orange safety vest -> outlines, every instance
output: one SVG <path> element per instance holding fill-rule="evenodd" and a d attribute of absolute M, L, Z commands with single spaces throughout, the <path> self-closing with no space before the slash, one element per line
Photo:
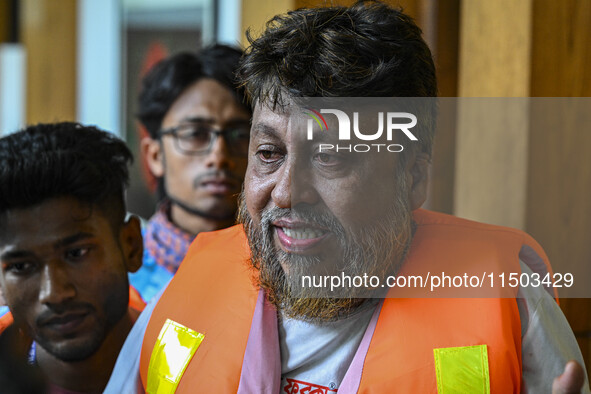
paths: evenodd
<path fill-rule="evenodd" d="M 477 363 L 476 369 L 486 371 L 485 379 L 490 388 L 478 392 L 519 393 L 521 382 L 521 324 L 515 298 L 385 298 L 363 362 L 358 393 L 404 392 L 437 393 L 446 376 L 445 363 L 446 357 L 457 361 L 454 369 L 465 370 Z M 168 319 L 201 334 L 198 347 L 188 358 L 188 365 L 181 370 L 176 393 L 214 392 L 219 393 L 237 393 L 243 367 L 249 363 L 244 357 L 259 290 L 253 283 L 254 271 L 248 266 L 249 250 L 241 225 L 216 232 L 200 234 L 191 246 L 183 263 L 154 309 L 144 337 L 141 356 L 140 371 L 143 386 L 147 387 L 149 366 L 159 334 Z M 520 259 L 537 272 L 551 272 L 544 251 L 530 236 L 518 230 L 478 223 L 424 210 L 416 210 L 413 214 L 417 227 L 409 253 L 399 275 L 441 271 L 443 267 L 454 266 L 469 272 L 520 272 Z M 464 366 L 456 356 L 466 349 L 474 356 L 474 350 L 484 353 Z"/>

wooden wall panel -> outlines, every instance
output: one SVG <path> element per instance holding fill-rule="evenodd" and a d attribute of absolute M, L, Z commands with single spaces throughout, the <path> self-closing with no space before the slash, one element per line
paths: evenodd
<path fill-rule="evenodd" d="M 301 8 L 324 7 L 337 5 L 348 6 L 354 4 L 357 0 L 294 0 L 294 9 Z M 419 4 L 421 0 L 383 0 L 383 2 L 392 6 L 397 7 L 399 6 L 403 8 L 406 13 L 416 18 L 420 13 L 421 4 Z"/>
<path fill-rule="evenodd" d="M 244 33 L 250 27 L 252 36 L 256 38 L 264 31 L 265 23 L 274 16 L 278 14 L 282 14 L 294 8 L 294 0 L 242 0 L 242 30 L 243 34 L 242 39 L 242 46 L 246 48 L 249 44 Z"/>
<path fill-rule="evenodd" d="M 349 6 L 355 3 L 355 0 L 294 0 L 293 9 L 306 8 L 323 7 L 327 7 L 336 5 L 340 5 Z"/>
<path fill-rule="evenodd" d="M 11 12 L 9 0 L 0 0 L 0 43 L 6 42 L 9 38 L 10 28 L 13 22 L 10 19 L 10 14 Z"/>
<path fill-rule="evenodd" d="M 439 94 L 442 97 L 456 97 L 458 93 L 459 42 L 460 20 L 460 0 L 440 0 L 432 3 L 433 10 L 426 10 L 423 12 L 435 12 L 435 17 L 433 22 L 435 31 L 434 40 L 428 43 L 434 56 L 437 70 Z M 427 27 L 420 26 L 426 31 Z"/>
<path fill-rule="evenodd" d="M 475 114 L 459 110 L 456 169 L 455 214 L 479 220 L 524 228 L 540 242 L 555 265 L 561 271 L 565 262 L 574 263 L 583 268 L 576 280 L 585 282 L 591 280 L 591 208 L 589 201 L 591 193 L 591 135 L 586 130 L 591 123 L 588 105 L 564 104 L 567 112 L 577 118 L 581 127 L 564 127 L 552 114 L 552 105 L 544 109 L 516 108 L 514 121 L 523 125 L 509 134 L 502 123 L 478 122 Z M 460 96 L 536 97 L 591 96 L 591 2 L 572 0 L 558 2 L 551 0 L 531 0 L 516 2 L 510 0 L 480 1 L 462 1 L 459 91 Z M 591 366 L 591 302 L 587 299 L 563 299 L 561 305 L 577 336 L 588 366 Z"/>
<path fill-rule="evenodd" d="M 579 284 L 591 282 L 591 157 L 588 153 L 591 148 L 591 135 L 588 131 L 591 120 L 591 98 L 578 98 L 576 102 L 567 102 L 564 98 L 557 103 L 551 99 L 544 99 L 548 104 L 532 113 L 529 155 L 529 164 L 527 218 L 527 231 L 535 237 L 543 246 L 557 272 L 574 274 L 575 279 Z M 588 371 L 591 366 L 591 299 L 562 298 L 561 305 L 578 339 L 587 363 Z M 563 116 L 557 117 L 557 110 Z"/>
<path fill-rule="evenodd" d="M 550 0 L 534 0 L 533 33 L 534 41 L 532 48 L 531 77 L 531 95 L 535 97 L 587 97 L 591 96 L 591 1 L 565 0 L 558 2 Z"/>
<path fill-rule="evenodd" d="M 76 119 L 76 23 L 77 13 L 76 0 L 22 0 L 20 12 L 21 26 L 21 40 L 27 50 L 27 119 L 27 123 L 50 122 Z"/>
<path fill-rule="evenodd" d="M 461 6 L 460 72 L 459 91 L 461 97 L 525 97 L 529 95 L 530 78 L 531 18 L 532 0 L 507 0 L 485 1 L 462 1 Z"/>
<path fill-rule="evenodd" d="M 508 107 L 496 101 L 500 105 L 499 110 L 509 110 L 510 116 L 506 119 L 489 117 L 485 108 L 479 108 L 482 113 L 473 112 L 473 107 L 458 107 L 457 147 L 454 202 L 454 212 L 459 216 L 490 223 L 501 224 L 519 228 L 524 228 L 527 167 L 528 110 L 526 106 Z M 529 63 L 531 46 L 531 1 L 498 0 L 494 1 L 463 1 L 461 7 L 461 17 L 459 97 L 524 97 L 529 95 L 530 77 Z M 520 124 L 522 128 L 506 128 L 508 122 Z"/>
<path fill-rule="evenodd" d="M 421 25 L 428 43 L 434 56 L 438 82 L 439 97 L 456 97 L 458 92 L 459 40 L 460 16 L 460 0 L 424 0 L 421 10 L 423 23 Z M 457 109 L 452 99 L 441 103 L 431 169 L 428 201 L 424 206 L 437 211 L 453 214 L 454 201 Z"/>
<path fill-rule="evenodd" d="M 559 267 L 569 263 L 578 265 L 582 270 L 575 280 L 591 283 L 591 154 L 591 144 L 589 102 L 588 98 L 580 105 L 569 105 L 568 111 L 582 111 L 578 116 L 585 128 L 565 128 L 558 124 L 549 132 L 540 134 L 536 125 L 552 122 L 551 108 L 545 113 L 539 111 L 532 116 L 532 127 L 530 131 L 529 162 L 530 173 L 527 186 L 527 229 L 544 247 L 551 260 Z M 571 0 L 557 2 L 550 0 L 534 0 L 533 19 L 533 38 L 531 66 L 531 95 L 538 97 L 591 96 L 591 2 Z M 561 305 L 577 337 L 587 364 L 587 370 L 591 372 L 591 299 L 561 299 Z"/>

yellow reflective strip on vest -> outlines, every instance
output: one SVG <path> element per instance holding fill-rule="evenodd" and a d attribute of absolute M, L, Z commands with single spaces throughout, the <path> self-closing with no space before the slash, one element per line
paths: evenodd
<path fill-rule="evenodd" d="M 146 392 L 149 394 L 163 394 L 174 393 L 187 366 L 203 339 L 204 335 L 167 318 L 160 332 L 153 349 L 149 363 L 147 379 L 147 388 Z"/>
<path fill-rule="evenodd" d="M 481 394 L 490 394 L 490 382 L 487 347 L 486 345 L 478 345 L 476 346 L 462 347 L 440 348 L 434 349 L 435 366 L 436 372 L 438 394 L 462 393 Z"/>

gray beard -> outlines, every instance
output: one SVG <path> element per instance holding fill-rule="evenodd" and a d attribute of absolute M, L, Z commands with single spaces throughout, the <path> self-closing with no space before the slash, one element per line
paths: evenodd
<path fill-rule="evenodd" d="M 292 209 L 271 208 L 263 211 L 260 224 L 255 224 L 247 210 L 243 195 L 241 195 L 238 221 L 243 224 L 251 250 L 250 262 L 258 276 L 254 278 L 256 282 L 265 292 L 270 302 L 287 317 L 318 323 L 337 320 L 353 313 L 369 298 L 384 297 L 384 288 L 354 287 L 342 287 L 333 292 L 329 287 L 302 287 L 302 275 L 338 275 L 361 276 L 365 274 L 378 276 L 383 284 L 387 276 L 396 274 L 406 255 L 412 239 L 413 225 L 405 183 L 400 176 L 396 186 L 396 198 L 392 205 L 387 208 L 382 220 L 370 227 L 346 230 L 334 216 L 326 211 L 319 211 L 310 207 L 299 207 Z M 274 227 L 270 224 L 275 220 L 284 217 L 295 217 L 331 230 L 337 238 L 342 258 L 336 261 L 326 261 L 317 256 L 306 256 L 291 254 L 277 248 L 274 242 Z M 287 275 L 282 265 L 290 268 Z"/>

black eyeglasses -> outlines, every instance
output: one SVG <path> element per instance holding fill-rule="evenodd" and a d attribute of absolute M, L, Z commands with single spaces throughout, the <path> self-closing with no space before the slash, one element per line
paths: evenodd
<path fill-rule="evenodd" d="M 230 154 L 238 156 L 246 156 L 248 152 L 250 133 L 250 124 L 247 122 L 237 124 L 222 130 L 215 129 L 211 124 L 203 122 L 188 122 L 166 129 L 160 131 L 160 135 L 172 135 L 175 140 L 175 146 L 182 152 L 191 155 L 200 155 L 209 153 L 211 150 L 217 137 L 222 135 L 226 142 Z"/>

